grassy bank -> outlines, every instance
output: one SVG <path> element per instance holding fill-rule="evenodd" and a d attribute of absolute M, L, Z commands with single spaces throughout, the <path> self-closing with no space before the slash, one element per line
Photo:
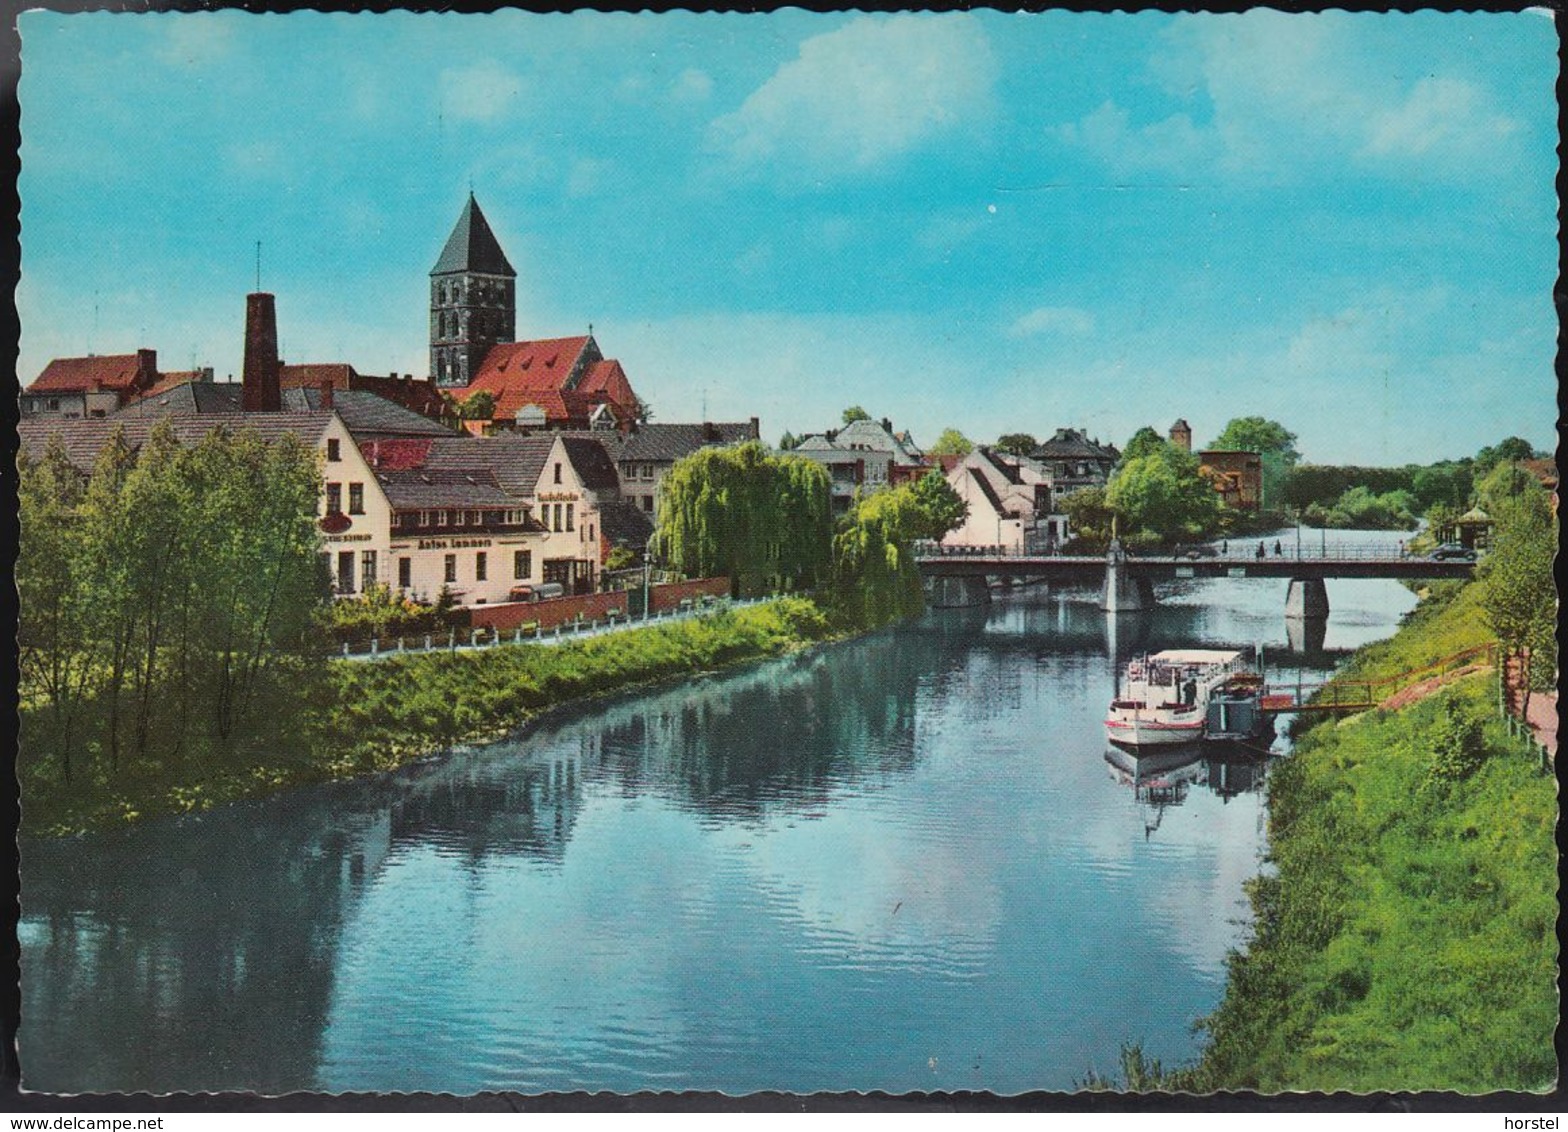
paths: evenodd
<path fill-rule="evenodd" d="M 1399 712 L 1374 711 L 1308 728 L 1269 777 L 1271 873 L 1252 882 L 1253 936 L 1244 952 L 1231 956 L 1226 997 L 1204 1026 L 1208 1040 L 1199 1065 L 1164 1076 L 1162 1087 L 1196 1090 L 1543 1090 L 1556 1080 L 1553 1035 L 1556 1024 L 1556 785 L 1496 720 L 1496 676 L 1479 673 Z M 1418 666 L 1485 640 L 1475 585 L 1441 592 L 1417 609 L 1395 637 L 1360 651 L 1347 674 L 1374 678 Z"/>
<path fill-rule="evenodd" d="M 643 684 L 773 656 L 846 634 L 809 599 L 787 598 L 763 605 L 552 646 L 501 647 L 484 651 L 409 655 L 375 662 L 333 661 L 298 672 L 291 718 L 271 721 L 274 740 L 221 758 L 195 756 L 142 761 L 111 775 L 101 771 L 66 783 L 43 742 L 27 743 L 30 721 L 24 711 L 22 756 L 19 761 L 25 830 L 31 834 L 56 835 L 114 826 L 150 815 L 188 812 L 293 786 L 390 769 L 459 743 L 499 737 L 549 708 Z"/>

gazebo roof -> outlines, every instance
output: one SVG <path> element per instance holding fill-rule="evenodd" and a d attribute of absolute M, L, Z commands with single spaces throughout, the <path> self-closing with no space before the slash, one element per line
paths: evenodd
<path fill-rule="evenodd" d="M 1475 507 L 1459 517 L 1455 522 L 1465 525 L 1481 525 L 1490 524 L 1494 521 L 1479 507 Z"/>

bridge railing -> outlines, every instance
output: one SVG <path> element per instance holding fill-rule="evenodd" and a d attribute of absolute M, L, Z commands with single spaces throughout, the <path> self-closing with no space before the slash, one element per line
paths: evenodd
<path fill-rule="evenodd" d="M 1260 561 L 1347 562 L 1425 562 L 1434 560 L 1423 554 L 1412 554 L 1403 546 L 1390 546 L 1385 543 L 1343 543 L 1324 546 L 1296 545 L 1292 542 L 1227 542 L 1219 544 L 1201 544 L 1196 547 L 1152 552 L 1126 551 L 1130 560 L 1177 564 L 1204 562 L 1242 566 Z M 1077 561 L 1104 561 L 1104 554 L 1086 555 L 1063 554 L 1060 550 L 999 545 L 947 545 L 922 540 L 911 547 L 918 561 L 973 558 L 1072 562 Z"/>

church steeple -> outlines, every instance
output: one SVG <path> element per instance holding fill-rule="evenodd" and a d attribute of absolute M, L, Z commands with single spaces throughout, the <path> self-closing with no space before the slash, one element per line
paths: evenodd
<path fill-rule="evenodd" d="M 493 345 L 515 339 L 515 273 L 471 191 L 469 198 L 431 274 L 431 372 L 439 386 L 467 386 Z"/>

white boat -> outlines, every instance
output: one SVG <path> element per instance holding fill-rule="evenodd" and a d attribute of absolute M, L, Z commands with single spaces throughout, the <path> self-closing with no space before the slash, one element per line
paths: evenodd
<path fill-rule="evenodd" d="M 1111 703 L 1105 722 L 1107 737 L 1114 743 L 1132 748 L 1192 743 L 1208 737 L 1210 699 L 1221 690 L 1248 686 L 1251 677 L 1238 650 L 1173 649 L 1134 659 L 1128 664 L 1119 694 Z"/>

